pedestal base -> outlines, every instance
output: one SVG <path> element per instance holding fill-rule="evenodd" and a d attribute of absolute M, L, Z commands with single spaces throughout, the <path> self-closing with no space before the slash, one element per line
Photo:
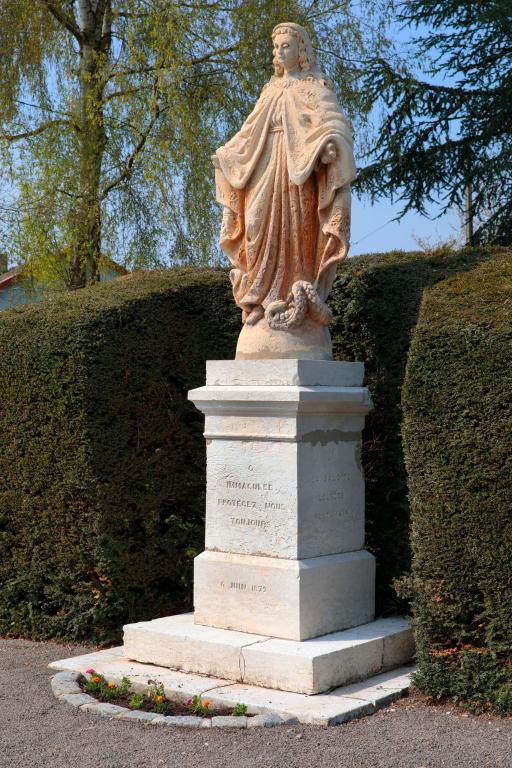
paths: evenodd
<path fill-rule="evenodd" d="M 195 559 L 194 572 L 194 596 L 195 622 L 204 625 L 300 641 L 367 623 L 374 618 L 375 558 L 364 549 L 354 552 L 297 560 L 208 551 L 204 552 Z"/>
<path fill-rule="evenodd" d="M 409 662 L 414 652 L 413 636 L 406 620 L 401 618 L 381 619 L 359 627 L 301 642 L 290 641 L 195 625 L 192 613 L 124 626 L 124 658 L 187 672 L 213 676 L 246 684 L 306 694 L 315 694 L 398 667 Z"/>
<path fill-rule="evenodd" d="M 204 625 L 295 640 L 303 640 L 369 622 L 374 618 L 374 557 L 364 550 L 364 481 L 360 458 L 361 433 L 371 402 L 367 389 L 362 386 L 363 370 L 362 364 L 279 359 L 214 362 L 207 363 L 207 385 L 189 393 L 189 397 L 205 415 L 205 435 L 207 443 L 206 551 L 195 560 L 194 603 L 196 622 Z"/>

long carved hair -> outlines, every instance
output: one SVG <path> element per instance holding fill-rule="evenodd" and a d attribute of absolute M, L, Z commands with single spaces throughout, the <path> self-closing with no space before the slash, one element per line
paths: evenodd
<path fill-rule="evenodd" d="M 275 26 L 272 32 L 272 40 L 274 41 L 277 36 L 281 34 L 287 33 L 295 37 L 298 43 L 299 57 L 299 66 L 302 71 L 306 71 L 316 69 L 316 58 L 310 38 L 306 30 L 300 25 L 290 22 L 285 22 Z M 279 77 L 284 74 L 284 68 L 274 60 L 275 74 Z"/>

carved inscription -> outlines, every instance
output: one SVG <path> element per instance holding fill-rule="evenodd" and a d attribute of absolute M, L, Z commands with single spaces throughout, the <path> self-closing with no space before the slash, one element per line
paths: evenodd
<path fill-rule="evenodd" d="M 328 484 L 332 483 L 332 484 L 341 482 L 341 481 L 350 479 L 351 475 L 345 472 L 325 472 L 321 474 L 316 476 L 313 480 L 314 483 Z"/>
<path fill-rule="evenodd" d="M 285 510 L 286 507 L 285 504 L 281 503 L 266 501 L 264 507 L 267 510 Z"/>
<path fill-rule="evenodd" d="M 346 509 L 342 505 L 346 500 L 346 494 L 343 485 L 352 479 L 352 475 L 346 472 L 331 470 L 322 473 L 314 478 L 316 489 L 315 499 L 318 504 L 323 506 L 315 510 L 314 515 L 315 519 L 320 520 L 327 520 L 340 519 L 346 517 Z"/>
<path fill-rule="evenodd" d="M 270 482 L 243 480 L 230 480 L 222 478 L 217 482 L 218 492 L 216 503 L 217 508 L 226 508 L 244 510 L 265 513 L 285 512 L 288 506 L 274 497 L 281 492 Z M 271 520 L 255 516 L 245 517 L 233 516 L 228 517 L 231 525 L 249 527 L 266 530 L 271 526 Z"/>
<path fill-rule="evenodd" d="M 247 583 L 234 581 L 228 582 L 230 583 L 220 582 L 220 587 L 225 590 L 238 592 L 241 593 L 251 592 L 254 593 L 264 593 L 267 591 L 267 587 L 265 585 L 257 584 L 248 585 Z"/>
<path fill-rule="evenodd" d="M 318 498 L 319 502 L 323 503 L 332 502 L 340 502 L 344 500 L 345 495 L 342 490 L 333 491 L 325 492 L 321 493 Z"/>
<path fill-rule="evenodd" d="M 317 509 L 314 514 L 314 517 L 319 520 L 324 520 L 336 518 L 341 518 L 345 516 L 345 510 L 337 508 Z"/>
<path fill-rule="evenodd" d="M 247 518 L 241 518 L 231 517 L 230 520 L 232 525 L 239 525 L 253 527 L 262 528 L 266 529 L 270 524 L 268 520 L 257 519 Z"/>
<path fill-rule="evenodd" d="M 257 502 L 246 499 L 237 499 L 217 498 L 217 506 L 241 507 L 253 509 L 257 509 Z"/>

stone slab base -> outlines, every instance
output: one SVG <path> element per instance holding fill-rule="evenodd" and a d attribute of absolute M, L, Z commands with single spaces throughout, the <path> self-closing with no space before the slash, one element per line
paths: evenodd
<path fill-rule="evenodd" d="M 412 632 L 406 620 L 401 618 L 385 618 L 351 629 L 300 642 L 201 626 L 194 623 L 193 614 L 184 614 L 128 625 L 124 629 L 124 658 L 190 673 L 209 675 L 242 683 L 307 694 L 315 694 L 374 675 L 380 672 L 404 665 L 410 661 L 415 650 Z"/>
<path fill-rule="evenodd" d="M 124 674 L 130 678 L 135 690 L 143 691 L 147 689 L 148 680 L 156 680 L 163 684 L 168 695 L 185 701 L 194 695 L 206 695 L 213 707 L 220 706 L 234 707 L 237 702 L 247 704 L 249 714 L 277 714 L 286 721 L 317 725 L 334 725 L 372 713 L 405 694 L 409 686 L 413 668 L 409 666 L 378 675 L 360 683 L 338 688 L 330 692 L 314 696 L 280 691 L 219 679 L 170 670 L 163 667 L 128 661 L 123 656 L 123 647 L 118 647 L 49 663 L 51 669 L 84 672 L 91 667 L 119 685 Z"/>
<path fill-rule="evenodd" d="M 374 617 L 375 558 L 365 550 L 354 552 L 297 560 L 208 551 L 201 553 L 194 561 L 194 596 L 195 622 L 206 626 L 235 630 L 297 641 L 305 640 L 370 622 Z"/>

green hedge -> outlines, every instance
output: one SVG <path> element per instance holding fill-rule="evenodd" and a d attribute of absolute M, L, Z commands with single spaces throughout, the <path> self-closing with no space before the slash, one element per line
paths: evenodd
<path fill-rule="evenodd" d="M 205 483 L 205 453 L 201 415 L 186 401 L 186 391 L 203 383 L 205 359 L 232 358 L 241 323 L 225 270 L 196 269 L 142 273 L 0 315 L 0 633 L 39 638 L 108 640 L 116 636 L 122 623 L 190 607 L 193 554 L 202 549 Z M 334 348 L 337 359 L 363 360 L 375 404 L 364 433 L 363 456 L 367 486 L 368 541 L 378 560 L 378 611 L 400 610 L 391 582 L 408 569 L 408 511 L 400 432 L 400 390 L 411 333 L 416 321 L 423 289 L 457 271 L 468 269 L 488 254 L 477 252 L 414 254 L 402 252 L 351 259 L 341 269 L 332 295 Z"/>
<path fill-rule="evenodd" d="M 377 613 L 402 613 L 408 610 L 406 602 L 397 597 L 393 584 L 395 579 L 408 571 L 410 564 L 409 529 L 409 510 L 401 434 L 401 393 L 410 341 L 418 317 L 423 291 L 454 273 L 467 271 L 492 254 L 491 250 L 464 249 L 457 252 L 441 249 L 430 253 L 398 251 L 349 259 L 341 268 L 330 301 L 335 316 L 331 329 L 336 359 L 360 360 L 365 362 L 365 382 L 371 392 L 375 407 L 367 417 L 363 438 L 363 462 L 366 484 L 366 510 L 367 546 L 377 557 Z"/>
<path fill-rule="evenodd" d="M 239 322 L 224 271 L 178 270 L 142 274 L 64 296 L 57 300 L 1 313 L 0 327 L 0 634 L 102 641 L 116 638 L 122 623 L 175 612 L 190 604 L 191 561 L 203 545 L 204 470 L 205 456 L 202 417 L 186 399 L 187 389 L 204 384 L 204 364 L 207 357 L 231 358 Z"/>
<path fill-rule="evenodd" d="M 409 358 L 403 395 L 404 417 L 404 441 L 412 514 L 413 569 L 403 588 L 412 596 L 418 650 L 419 670 L 416 681 L 420 689 L 437 697 L 447 696 L 466 701 L 476 708 L 492 707 L 498 711 L 512 713 L 512 253 L 505 253 L 465 275 L 454 276 L 426 293 Z"/>

